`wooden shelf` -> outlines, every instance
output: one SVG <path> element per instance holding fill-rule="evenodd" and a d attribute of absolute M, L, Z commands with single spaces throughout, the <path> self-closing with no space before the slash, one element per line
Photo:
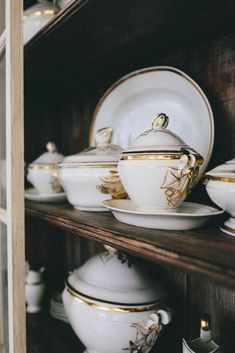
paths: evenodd
<path fill-rule="evenodd" d="M 107 212 L 94 213 L 90 212 L 82 212 L 74 210 L 69 204 L 53 204 L 26 202 L 26 214 L 37 217 L 70 232 L 102 242 L 153 261 L 173 266 L 189 272 L 199 273 L 211 279 L 224 284 L 235 287 L 235 240 L 227 236 L 219 230 L 218 224 L 209 224 L 205 227 L 196 230 L 188 231 L 170 231 L 156 230 L 126 225 L 116 220 L 111 213 Z M 216 221 L 220 222 L 221 218 Z"/>
<path fill-rule="evenodd" d="M 75 334 L 72 329 L 70 325 L 59 320 L 52 318 L 48 314 L 44 313 L 38 314 L 27 314 L 27 353 L 63 353 L 67 352 L 72 353 L 83 353 L 84 348 Z"/>

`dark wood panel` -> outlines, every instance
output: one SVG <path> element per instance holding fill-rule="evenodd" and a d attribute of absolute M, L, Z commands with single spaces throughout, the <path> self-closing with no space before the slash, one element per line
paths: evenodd
<path fill-rule="evenodd" d="M 199 230 L 189 231 L 166 231 L 147 229 L 141 227 L 129 226 L 117 221 L 109 212 L 95 213 L 75 211 L 69 204 L 60 204 L 56 205 L 31 203 L 27 201 L 26 206 L 27 214 L 35 216 L 52 224 L 67 230 L 73 233 L 82 235 L 126 250 L 148 258 L 152 260 L 172 265 L 188 271 L 195 271 L 230 285 L 235 285 L 235 265 L 233 260 L 235 252 L 235 244 L 234 240 L 224 235 L 217 226 L 210 225 Z"/>
<path fill-rule="evenodd" d="M 80 342 L 77 337 L 72 330 L 70 325 L 59 320 L 55 319 L 44 313 L 39 314 L 27 314 L 27 353 L 63 353 L 67 352 L 72 353 L 82 353 L 84 350 L 84 346 Z"/>

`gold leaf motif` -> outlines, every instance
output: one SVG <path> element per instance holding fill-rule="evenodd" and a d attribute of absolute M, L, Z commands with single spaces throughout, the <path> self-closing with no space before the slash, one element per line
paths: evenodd
<path fill-rule="evenodd" d="M 168 201 L 168 205 L 175 207 L 183 200 L 184 200 L 187 195 L 192 187 L 195 181 L 199 168 L 195 167 L 196 168 L 190 167 L 192 168 L 181 169 L 181 170 L 174 168 L 168 168 L 163 184 L 161 185 L 161 189 L 165 189 L 165 193 L 167 201 Z"/>
<path fill-rule="evenodd" d="M 111 195 L 113 199 L 124 199 L 128 198 L 128 195 L 125 190 L 121 182 L 119 175 L 117 171 L 109 171 L 106 176 L 100 177 L 100 179 L 102 183 L 101 185 L 97 185 L 97 189 L 102 193 Z"/>

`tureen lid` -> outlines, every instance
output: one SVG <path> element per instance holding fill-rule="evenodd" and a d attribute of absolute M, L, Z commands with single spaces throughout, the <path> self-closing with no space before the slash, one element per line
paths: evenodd
<path fill-rule="evenodd" d="M 167 152 L 165 151 L 174 152 L 180 152 L 182 148 L 188 148 L 184 141 L 178 136 L 166 128 L 168 127 L 169 119 L 167 115 L 163 113 L 159 113 L 152 122 L 150 127 L 146 129 L 143 133 L 136 138 L 132 146 L 123 151 L 123 153 L 132 152 Z"/>
<path fill-rule="evenodd" d="M 120 154 L 122 150 L 120 146 L 111 144 L 113 129 L 108 127 L 100 129 L 97 133 L 95 137 L 96 145 L 95 147 L 90 147 L 79 153 L 69 156 L 65 157 L 62 163 L 84 163 L 88 162 L 92 163 L 105 162 L 117 163 Z"/>
<path fill-rule="evenodd" d="M 42 15 L 51 15 L 56 14 L 59 10 L 58 6 L 53 2 L 44 0 L 37 0 L 37 3 L 24 11 L 24 18 L 25 20 L 28 16 L 33 15 L 39 16 Z"/>
<path fill-rule="evenodd" d="M 125 255 L 110 247 L 106 247 L 106 251 L 92 257 L 82 266 L 74 271 L 68 278 L 67 285 L 79 294 L 86 296 L 95 300 L 100 300 L 112 303 L 118 303 L 123 305 L 128 304 L 146 304 L 154 302 L 160 302 L 166 297 L 165 292 L 158 282 L 150 277 L 142 267 L 135 263 L 132 263 L 128 255 Z"/>
<path fill-rule="evenodd" d="M 31 166 L 40 164 L 40 165 L 44 164 L 48 165 L 60 163 L 63 159 L 64 157 L 62 154 L 58 153 L 56 145 L 52 142 L 48 142 L 46 146 L 47 150 L 47 152 L 46 152 L 41 155 L 34 161 L 30 164 Z"/>
<path fill-rule="evenodd" d="M 232 159 L 214 168 L 210 171 L 209 171 L 205 174 L 210 176 L 226 177 L 235 177 L 235 158 Z"/>

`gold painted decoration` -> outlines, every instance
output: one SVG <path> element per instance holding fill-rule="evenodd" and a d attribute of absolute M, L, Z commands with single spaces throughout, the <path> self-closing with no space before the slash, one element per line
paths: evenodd
<path fill-rule="evenodd" d="M 165 194 L 168 204 L 173 207 L 177 207 L 180 202 L 185 199 L 187 195 L 192 187 L 196 177 L 198 173 L 198 167 L 194 168 L 193 167 L 185 169 L 168 168 L 163 184 L 161 185 L 161 189 L 165 189 Z"/>
<path fill-rule="evenodd" d="M 100 185 L 97 185 L 97 189 L 102 193 L 111 195 L 113 199 L 124 199 L 128 198 L 128 195 L 125 190 L 122 184 L 119 175 L 120 174 L 116 171 L 110 171 L 104 176 L 100 177 L 101 183 Z"/>
<path fill-rule="evenodd" d="M 51 177 L 51 179 L 50 183 L 51 187 L 54 192 L 58 193 L 63 191 L 62 187 L 58 180 L 58 175 L 57 173 L 53 173 Z"/>

